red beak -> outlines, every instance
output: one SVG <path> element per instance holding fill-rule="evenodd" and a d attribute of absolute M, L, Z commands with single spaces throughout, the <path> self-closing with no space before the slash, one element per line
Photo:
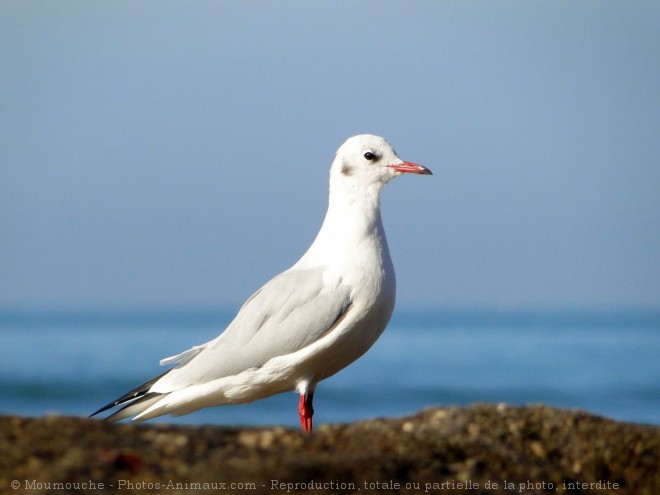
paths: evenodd
<path fill-rule="evenodd" d="M 421 165 L 409 162 L 402 162 L 404 163 L 393 165 L 389 165 L 388 167 L 401 173 L 410 173 L 424 175 L 432 175 L 432 172 L 427 168 Z"/>

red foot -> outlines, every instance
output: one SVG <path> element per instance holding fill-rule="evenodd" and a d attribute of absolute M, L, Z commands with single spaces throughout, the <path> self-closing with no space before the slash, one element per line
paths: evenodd
<path fill-rule="evenodd" d="M 313 392 L 309 392 L 307 395 L 303 394 L 300 395 L 299 406 L 298 410 L 301 424 L 301 428 L 303 432 L 312 432 L 312 418 L 314 411 L 312 406 L 313 396 Z"/>

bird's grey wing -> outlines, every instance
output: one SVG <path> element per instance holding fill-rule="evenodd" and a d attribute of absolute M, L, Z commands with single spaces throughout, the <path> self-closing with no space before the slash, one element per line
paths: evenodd
<path fill-rule="evenodd" d="M 260 367 L 272 358 L 288 354 L 303 348 L 322 337 L 349 310 L 351 302 L 351 288 L 341 284 L 330 286 L 323 283 L 323 269 L 289 270 L 275 277 L 250 297 L 239 311 L 235 319 L 218 338 L 202 346 L 198 346 L 168 360 L 164 360 L 163 364 L 179 363 L 157 383 L 153 390 L 165 392 L 239 373 L 247 369 Z"/>

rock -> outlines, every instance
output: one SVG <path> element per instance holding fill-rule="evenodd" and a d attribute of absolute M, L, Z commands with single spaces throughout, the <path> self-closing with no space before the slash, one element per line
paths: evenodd
<path fill-rule="evenodd" d="M 477 405 L 465 408 L 454 407 L 430 409 L 406 418 L 366 420 L 352 424 L 322 425 L 311 436 L 283 428 L 248 428 L 117 425 L 80 418 L 50 416 L 41 418 L 0 417 L 0 493 L 82 493 L 86 494 L 205 493 L 360 493 L 525 494 L 559 493 L 656 495 L 660 493 L 660 427 L 617 422 L 583 412 L 560 410 L 544 406 L 512 407 L 501 405 Z"/>

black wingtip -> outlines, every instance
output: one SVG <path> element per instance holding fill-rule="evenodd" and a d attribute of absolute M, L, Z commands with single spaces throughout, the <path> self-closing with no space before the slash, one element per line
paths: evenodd
<path fill-rule="evenodd" d="M 118 405 L 120 401 L 115 401 L 113 402 L 108 404 L 104 406 L 88 416 L 90 418 L 91 418 L 97 415 Z"/>
<path fill-rule="evenodd" d="M 133 389 L 123 395 L 114 401 L 102 407 L 90 415 L 89 418 L 90 418 L 115 407 L 128 402 L 132 402 L 144 396 L 149 392 L 149 390 L 153 384 L 172 370 L 168 370 L 163 373 Z"/>

